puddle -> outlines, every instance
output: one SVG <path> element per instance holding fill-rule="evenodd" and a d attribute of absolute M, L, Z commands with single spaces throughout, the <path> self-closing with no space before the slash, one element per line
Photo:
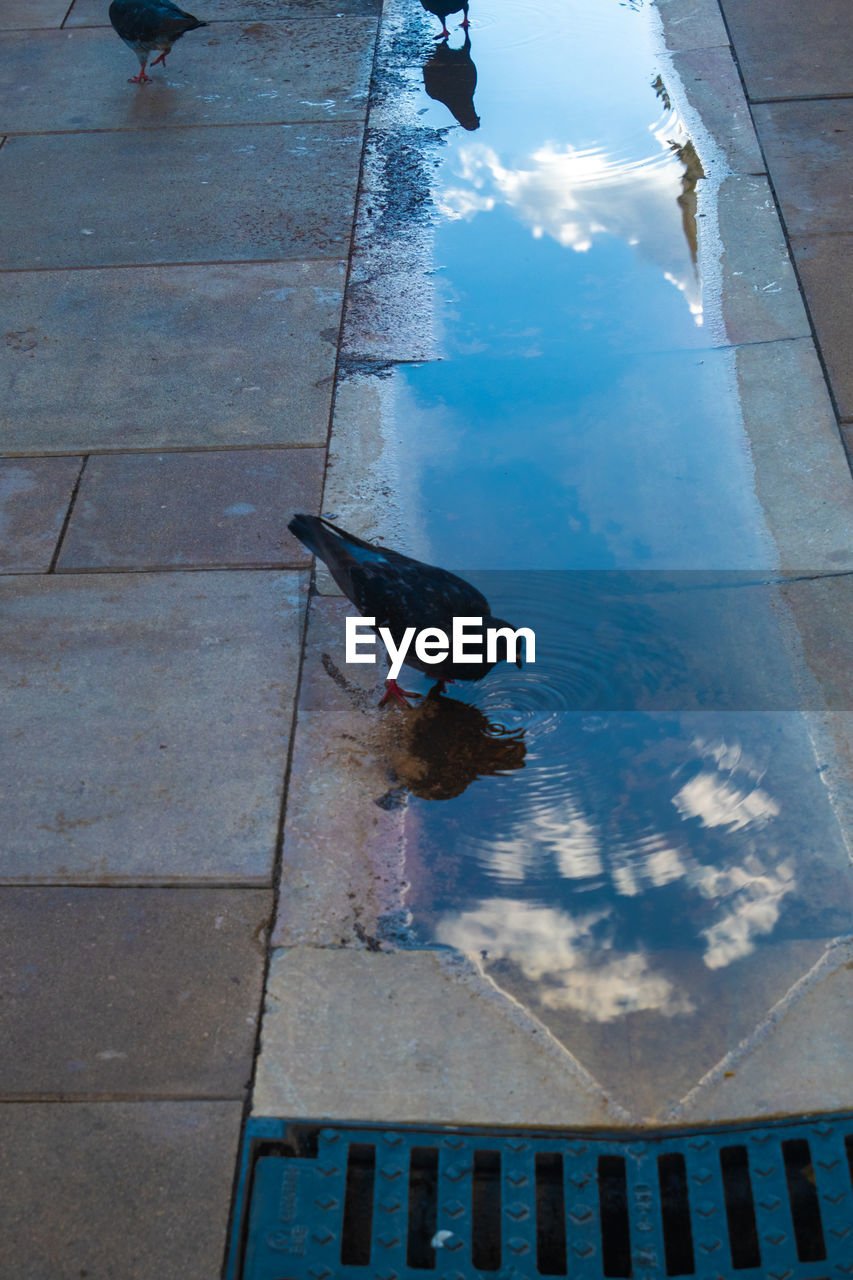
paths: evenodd
<path fill-rule="evenodd" d="M 399 548 L 477 580 L 496 612 L 542 635 L 536 668 L 496 670 L 481 686 L 448 691 L 477 711 L 424 709 L 408 769 L 398 758 L 385 804 L 405 804 L 408 939 L 413 945 L 448 945 L 477 956 L 491 978 L 539 1015 L 600 1079 L 650 1113 L 681 1095 L 756 1023 L 834 936 L 849 929 L 848 855 L 816 754 L 813 712 L 822 704 L 803 684 L 776 548 L 756 493 L 753 459 L 741 412 L 735 360 L 720 323 L 714 193 L 726 172 L 714 142 L 682 114 L 683 92 L 663 54 L 654 11 L 618 0 L 472 4 L 467 38 L 452 15 L 450 44 L 436 42 L 439 20 L 399 0 L 386 7 L 386 45 L 372 117 L 374 153 L 394 175 L 394 193 L 361 211 L 364 255 L 398 254 L 388 278 L 407 264 L 421 321 L 428 275 L 435 356 L 398 364 L 356 295 L 348 316 L 349 379 L 367 386 L 381 374 L 384 535 Z M 677 1027 L 677 1063 L 659 1073 L 659 1035 Z M 669 612 L 656 588 L 672 574 Z M 395 108 L 408 121 L 392 140 Z M 356 262 L 356 285 L 371 274 Z"/>

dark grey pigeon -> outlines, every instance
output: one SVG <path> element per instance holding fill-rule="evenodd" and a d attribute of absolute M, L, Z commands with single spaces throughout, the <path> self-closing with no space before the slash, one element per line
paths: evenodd
<path fill-rule="evenodd" d="M 119 36 L 136 54 L 140 62 L 140 71 L 138 75 L 130 78 L 130 83 L 147 84 L 150 79 L 146 74 L 145 68 L 152 50 L 161 50 L 160 55 L 150 65 L 163 64 L 175 41 L 188 31 L 209 25 L 182 10 L 168 0 L 112 0 L 109 9 L 110 22 Z"/>
<path fill-rule="evenodd" d="M 376 618 L 374 630 L 386 626 L 398 647 L 408 626 L 418 631 L 436 627 L 451 636 L 454 617 L 482 617 L 484 628 L 511 626 L 493 615 L 487 600 L 474 586 L 449 571 L 416 560 L 386 547 L 373 545 L 341 529 L 322 517 L 296 514 L 287 527 L 305 546 L 326 563 L 335 582 L 363 615 Z M 404 662 L 438 681 L 441 690 L 448 680 L 479 680 L 490 671 L 495 662 L 453 663 L 451 653 L 440 663 L 422 663 L 411 645 Z M 392 697 L 406 707 L 405 697 L 416 696 L 400 688 L 395 680 L 388 679 L 381 706 Z"/>

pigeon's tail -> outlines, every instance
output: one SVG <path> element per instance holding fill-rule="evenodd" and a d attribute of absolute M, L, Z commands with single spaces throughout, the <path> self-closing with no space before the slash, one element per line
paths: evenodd
<path fill-rule="evenodd" d="M 297 538 L 315 555 L 325 560 L 324 544 L 322 540 L 323 531 L 323 523 L 319 517 L 297 513 L 288 524 L 289 531 Z"/>
<path fill-rule="evenodd" d="M 337 527 L 325 518 L 302 514 L 296 514 L 287 527 L 296 537 L 331 568 L 343 560 L 360 562 L 385 562 L 387 558 L 382 548 L 371 544 Z"/>
<path fill-rule="evenodd" d="M 206 21 L 199 20 L 192 15 L 181 13 L 180 17 L 165 21 L 163 24 L 164 31 L 170 30 L 174 39 L 180 38 L 184 34 L 202 27 L 209 25 Z"/>
<path fill-rule="evenodd" d="M 323 518 L 304 514 L 296 514 L 288 525 L 289 530 L 311 551 L 326 564 L 334 580 L 345 595 L 358 604 L 360 593 L 354 577 L 359 575 L 360 565 L 387 565 L 387 558 L 383 551 L 335 526 Z"/>

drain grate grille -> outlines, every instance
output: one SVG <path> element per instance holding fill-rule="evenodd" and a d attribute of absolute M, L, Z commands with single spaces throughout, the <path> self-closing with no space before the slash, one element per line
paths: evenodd
<path fill-rule="evenodd" d="M 267 1120 L 250 1121 L 227 1280 L 495 1280 L 527 1280 L 539 1276 L 568 1276 L 575 1280 L 661 1280 L 669 1276 L 696 1276 L 698 1280 L 828 1280 L 853 1275 L 853 1116 L 698 1132 L 593 1136 L 404 1128 L 324 1127 Z"/>

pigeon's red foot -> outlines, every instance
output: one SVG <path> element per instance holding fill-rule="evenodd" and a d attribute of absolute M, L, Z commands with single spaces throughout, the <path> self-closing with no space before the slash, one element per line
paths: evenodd
<path fill-rule="evenodd" d="M 161 63 L 165 66 L 166 53 L 164 51 L 150 64 L 152 67 L 157 65 Z"/>
<path fill-rule="evenodd" d="M 130 77 L 128 83 L 143 84 L 150 83 L 150 77 L 146 76 L 144 66 L 136 77 Z"/>
<path fill-rule="evenodd" d="M 405 700 L 408 698 L 420 698 L 420 694 L 402 689 L 398 684 L 396 680 L 390 679 L 386 679 L 385 684 L 386 690 L 379 704 L 380 708 L 393 699 L 402 707 L 409 708 L 410 704 Z"/>

